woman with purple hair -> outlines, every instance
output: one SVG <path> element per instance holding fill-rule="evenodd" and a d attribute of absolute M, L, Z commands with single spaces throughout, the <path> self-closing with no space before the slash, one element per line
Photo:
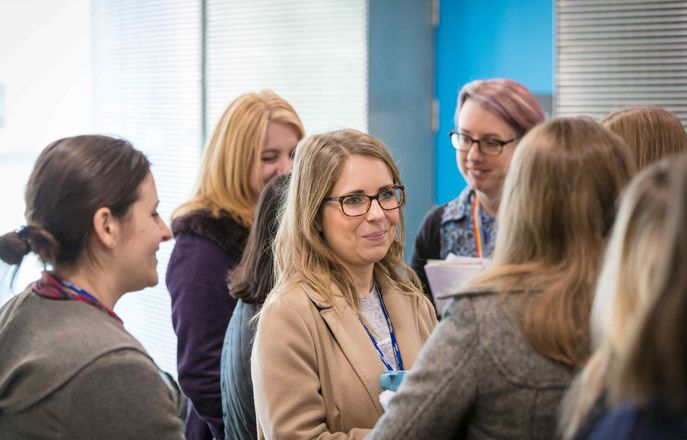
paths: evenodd
<path fill-rule="evenodd" d="M 467 83 L 460 92 L 455 117 L 455 129 L 449 132 L 452 145 L 455 149 L 458 168 L 468 185 L 456 199 L 432 209 L 425 218 L 417 236 L 411 265 L 421 279 L 425 293 L 431 295 L 424 268 L 428 259 L 444 259 L 451 253 L 456 255 L 489 258 L 493 252 L 495 235 L 494 230 L 495 218 L 500 202 L 503 185 L 514 152 L 520 139 L 531 129 L 545 120 L 545 113 L 532 93 L 523 85 L 509 79 L 493 79 L 489 80 L 477 80 Z"/>

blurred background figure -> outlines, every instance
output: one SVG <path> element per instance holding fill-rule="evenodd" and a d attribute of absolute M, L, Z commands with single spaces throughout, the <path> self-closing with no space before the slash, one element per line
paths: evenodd
<path fill-rule="evenodd" d="M 403 256 L 404 230 L 402 207 L 406 198 L 398 170 L 385 145 L 370 135 L 348 129 L 310 136 L 299 144 L 284 210 L 275 241 L 276 284 L 261 310 L 251 364 L 259 439 L 363 438 L 383 412 L 378 397 L 381 393 L 380 378 L 382 373 L 400 371 L 411 367 L 420 348 L 436 323 L 435 312 L 430 302 L 422 295 L 416 274 L 405 264 Z"/>
<path fill-rule="evenodd" d="M 195 196 L 174 211 L 172 229 L 176 241 L 168 266 L 166 280 L 172 302 L 172 321 L 178 340 L 178 372 L 181 388 L 191 401 L 185 431 L 189 440 L 224 438 L 220 381 L 220 361 L 224 336 L 236 302 L 228 293 L 226 275 L 240 260 L 261 190 L 272 179 L 290 171 L 294 151 L 304 132 L 300 119 L 288 102 L 269 90 L 242 95 L 232 102 L 221 117 L 206 148 L 202 163 Z"/>
<path fill-rule="evenodd" d="M 263 190 L 257 205 L 255 216 L 241 261 L 230 273 L 227 279 L 231 296 L 236 299 L 236 305 L 225 336 L 222 353 L 220 374 L 225 438 L 246 440 L 257 439 L 256 421 L 250 358 L 257 324 L 253 319 L 274 286 L 274 268 L 273 245 L 278 225 L 278 218 L 289 182 L 289 175 L 282 175 L 272 180 Z"/>
<path fill-rule="evenodd" d="M 126 293 L 154 286 L 158 282 L 156 253 L 161 242 L 171 239 L 171 232 L 157 213 L 158 196 L 148 159 L 127 141 L 103 136 L 77 136 L 56 141 L 45 148 L 37 160 L 26 188 L 26 226 L 0 237 L 0 258 L 11 265 L 20 265 L 25 255 L 34 251 L 50 269 L 44 271 L 41 278 L 0 308 L 0 437 L 4 439 L 91 439 L 182 439 L 181 394 L 173 380 L 161 372 L 137 340 L 124 329 L 122 321 L 113 311 L 115 303 Z"/>
<path fill-rule="evenodd" d="M 514 81 L 505 79 L 475 80 L 465 85 L 460 92 L 455 117 L 455 129 L 450 132 L 451 142 L 456 151 L 456 163 L 468 185 L 457 198 L 443 205 L 433 208 L 426 216 L 417 236 L 411 265 L 421 279 L 425 293 L 431 296 L 424 268 L 428 259 L 444 259 L 451 253 L 456 255 L 489 258 L 493 253 L 495 237 L 494 223 L 501 199 L 503 184 L 510 166 L 511 159 L 521 138 L 531 129 L 545 120 L 545 114 L 533 94 L 524 86 Z"/>
<path fill-rule="evenodd" d="M 683 155 L 672 164 L 664 163 L 645 174 L 629 192 L 626 210 L 629 216 L 626 230 L 622 224 L 613 239 L 623 243 L 615 243 L 610 249 L 630 251 L 629 262 L 644 261 L 643 266 L 631 265 L 638 271 L 639 293 L 646 301 L 638 300 L 639 309 L 624 338 L 618 340 L 617 363 L 611 364 L 608 376 L 608 400 L 615 408 L 591 435 L 589 439 L 687 439 L 687 380 L 684 375 L 687 364 L 687 349 L 685 345 L 687 306 L 687 275 L 684 268 L 687 263 L 687 157 Z M 637 209 L 636 199 L 658 197 L 664 201 L 659 208 L 649 213 Z M 618 288 L 626 282 L 617 279 L 615 270 L 627 254 L 609 252 L 608 262 Z M 608 330 L 612 329 L 607 320 L 597 322 Z M 625 293 L 615 290 L 616 296 Z"/>
<path fill-rule="evenodd" d="M 687 135 L 679 118 L 669 111 L 659 107 L 651 106 L 634 106 L 620 109 L 610 113 L 603 119 L 602 124 L 607 128 L 620 136 L 630 148 L 632 155 L 639 170 L 664 157 L 682 152 L 687 150 Z"/>
<path fill-rule="evenodd" d="M 498 218 L 499 222 L 493 265 L 476 279 L 448 305 L 443 317 L 371 435 L 371 439 L 442 439 L 446 438 L 549 439 L 555 437 L 559 402 L 577 370 L 589 356 L 588 324 L 594 286 L 600 268 L 604 245 L 614 219 L 616 198 L 635 170 L 627 148 L 619 138 L 591 119 L 582 117 L 554 119 L 534 129 L 523 138 L 513 158 L 513 167 L 518 170 L 506 178 Z"/>
<path fill-rule="evenodd" d="M 687 280 L 684 275 L 687 244 L 685 240 L 687 179 L 687 157 L 682 155 L 653 164 L 635 178 L 623 198 L 596 291 L 592 315 L 592 334 L 596 350 L 572 387 L 563 405 L 561 430 L 566 439 L 585 439 L 608 410 L 609 404 L 634 401 L 637 405 L 625 408 L 606 422 L 625 433 L 636 419 L 638 438 L 684 438 L 687 433 L 684 423 L 687 393 L 683 378 L 686 359 L 682 344 L 682 329 L 686 311 L 683 302 L 687 295 Z M 613 436 L 606 426 L 599 430 L 607 435 L 601 438 L 636 438 L 624 435 Z M 664 433 L 655 423 L 666 423 Z M 680 419 L 682 423 L 681 431 L 669 432 L 679 427 Z"/>

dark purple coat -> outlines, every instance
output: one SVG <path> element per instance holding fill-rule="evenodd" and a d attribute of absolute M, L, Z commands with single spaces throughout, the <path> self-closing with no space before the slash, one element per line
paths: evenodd
<path fill-rule="evenodd" d="M 226 280 L 227 274 L 240 260 L 249 230 L 224 212 L 219 218 L 211 216 L 208 211 L 197 211 L 172 221 L 172 228 L 176 241 L 167 269 L 166 280 L 172 303 L 172 321 L 178 341 L 177 355 L 179 384 L 190 402 L 185 428 L 187 440 L 210 440 L 214 437 L 224 439 L 220 383 L 220 361 L 224 336 L 235 305 L 235 300 L 229 296 Z"/>

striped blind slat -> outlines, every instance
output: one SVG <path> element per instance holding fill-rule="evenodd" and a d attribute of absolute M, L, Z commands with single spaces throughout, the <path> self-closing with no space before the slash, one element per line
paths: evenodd
<path fill-rule="evenodd" d="M 243 92 L 271 89 L 289 101 L 299 114 L 308 133 L 350 126 L 364 131 L 367 127 L 367 0 L 300 0 L 296 2 L 281 0 L 208 0 L 206 41 L 207 53 L 207 106 L 208 136 L 228 103 Z"/>
<path fill-rule="evenodd" d="M 181 0 L 93 0 L 93 70 L 94 74 L 93 121 L 96 131 L 123 136 L 144 152 L 151 161 L 160 201 L 159 212 L 166 221 L 170 218 L 172 210 L 190 195 L 195 179 L 201 150 L 200 113 L 201 106 L 200 85 L 201 34 L 200 3 Z M 175 375 L 176 369 L 176 337 L 172 329 L 170 301 L 164 280 L 167 264 L 173 244 L 168 242 L 162 245 L 158 254 L 159 283 L 156 287 L 125 295 L 115 306 L 127 328 L 142 344 L 161 367 Z"/>
<path fill-rule="evenodd" d="M 687 121 L 687 0 L 556 0 L 556 89 L 554 107 L 556 115 L 564 116 L 584 113 L 599 117 L 618 107 L 632 105 L 658 105 L 674 112 L 682 119 L 684 125 Z"/>

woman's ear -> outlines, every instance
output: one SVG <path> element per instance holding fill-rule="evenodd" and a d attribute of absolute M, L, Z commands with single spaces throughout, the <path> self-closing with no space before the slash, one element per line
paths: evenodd
<path fill-rule="evenodd" d="M 109 208 L 105 207 L 100 207 L 93 216 L 93 227 L 95 232 L 94 237 L 98 243 L 102 244 L 106 248 L 111 249 L 115 247 L 119 233 L 119 224 Z"/>

